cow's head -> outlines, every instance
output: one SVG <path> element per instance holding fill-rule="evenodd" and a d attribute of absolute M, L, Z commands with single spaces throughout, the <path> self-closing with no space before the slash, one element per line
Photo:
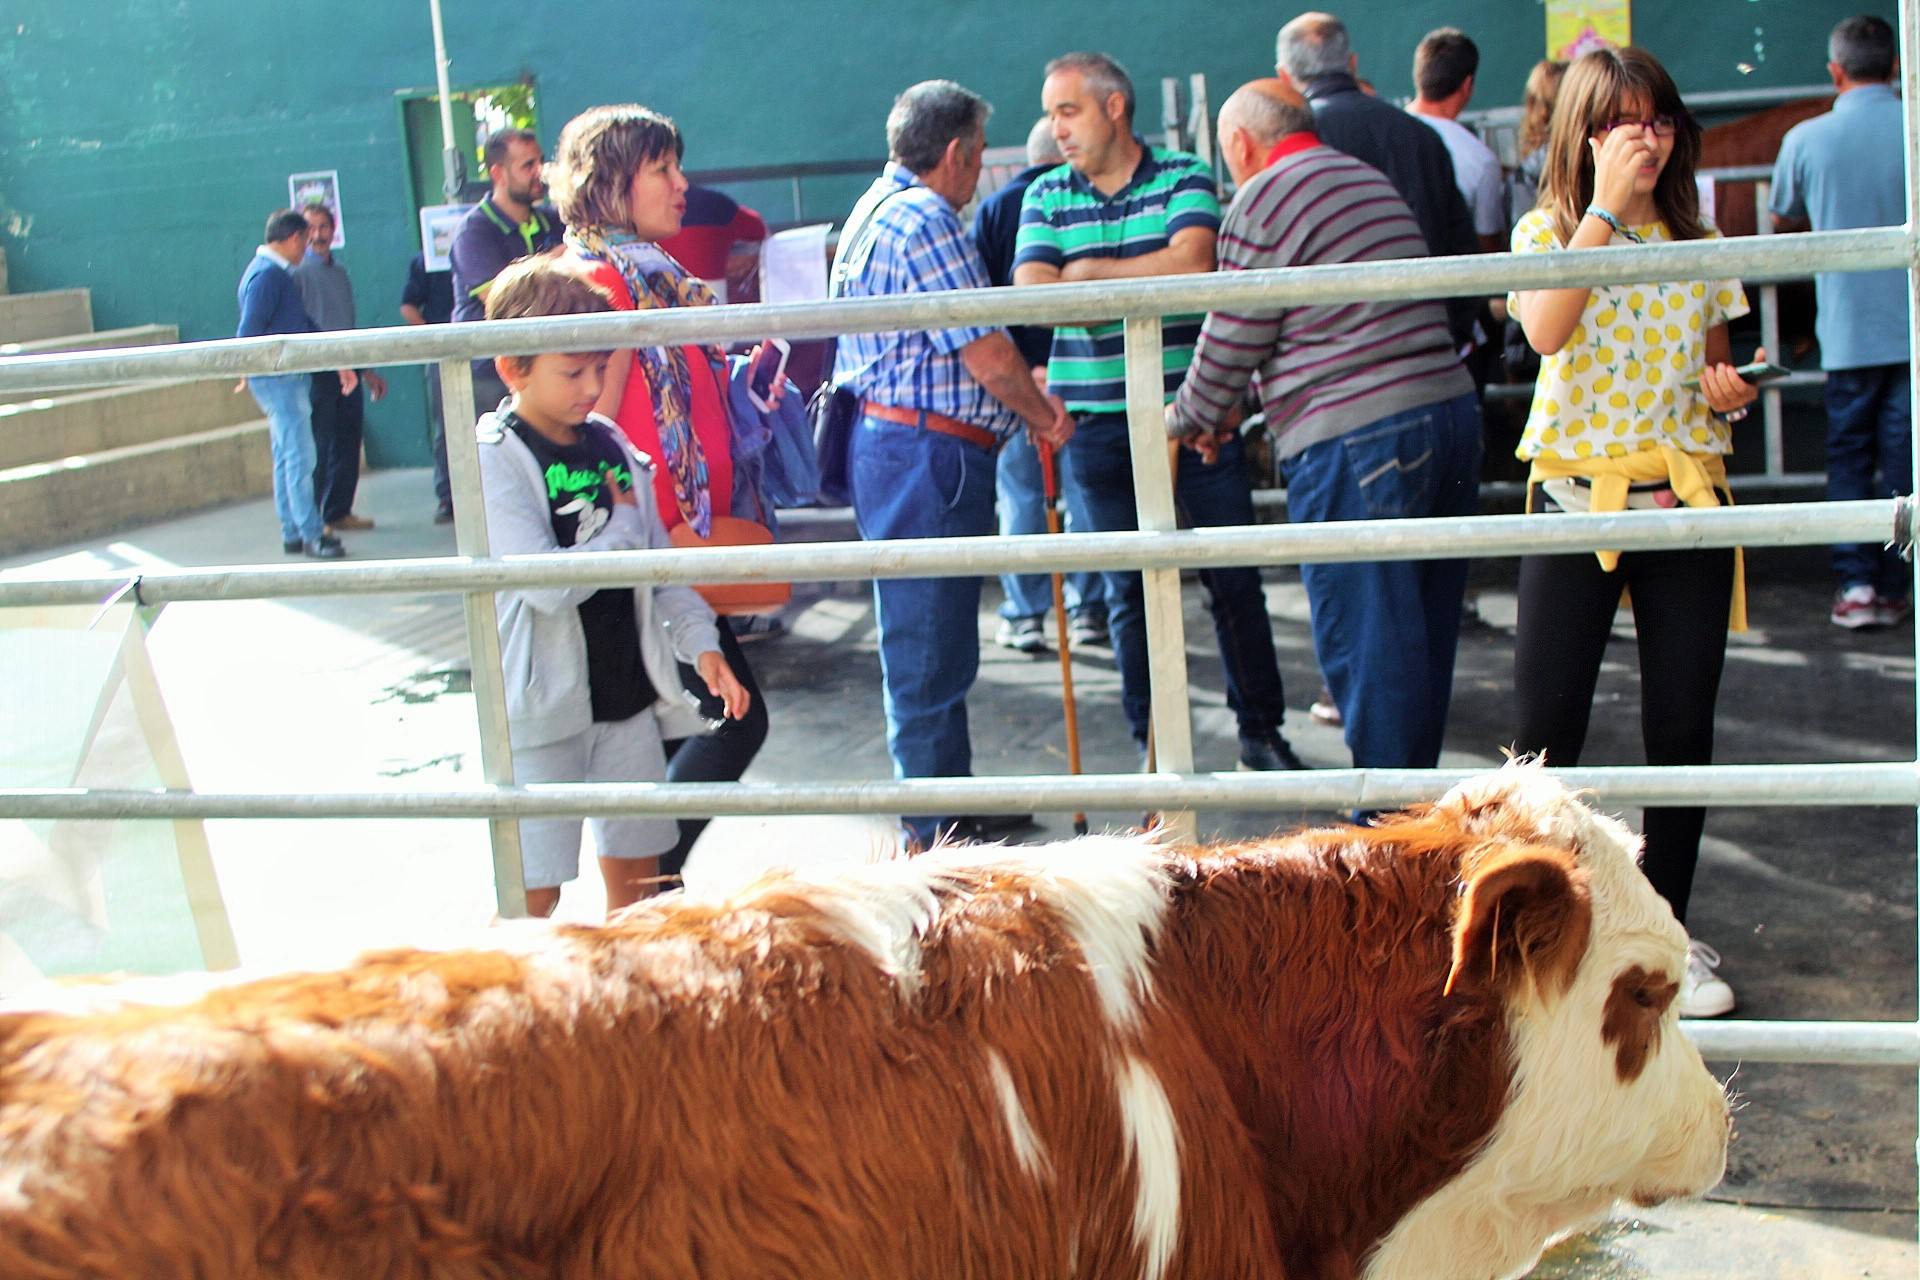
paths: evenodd
<path fill-rule="evenodd" d="M 1676 998 L 1686 962 L 1686 933 L 1637 867 L 1638 841 L 1620 821 L 1594 812 L 1535 764 L 1519 763 L 1459 785 L 1436 804 L 1433 815 L 1468 834 L 1473 850 L 1463 862 L 1448 989 L 1496 993 L 1506 1006 L 1513 1065 L 1512 1094 L 1495 1130 L 1466 1170 L 1399 1224 L 1375 1255 L 1370 1277 L 1420 1273 L 1417 1254 L 1451 1233 L 1468 1256 L 1460 1274 L 1508 1274 L 1529 1266 L 1546 1240 L 1605 1213 L 1621 1198 L 1643 1206 L 1709 1189 L 1723 1174 L 1730 1119 L 1724 1092 L 1677 1026 Z"/>

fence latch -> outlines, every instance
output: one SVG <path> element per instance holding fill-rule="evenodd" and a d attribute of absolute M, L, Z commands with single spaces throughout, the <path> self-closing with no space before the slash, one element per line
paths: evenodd
<path fill-rule="evenodd" d="M 1916 512 L 1916 495 L 1896 496 L 1894 528 L 1891 541 L 1887 544 L 1889 549 L 1897 551 L 1904 560 L 1910 563 L 1914 558 L 1914 532 Z"/>

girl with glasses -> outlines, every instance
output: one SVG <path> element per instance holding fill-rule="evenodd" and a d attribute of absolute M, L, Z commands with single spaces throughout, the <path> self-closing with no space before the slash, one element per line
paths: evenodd
<path fill-rule="evenodd" d="M 1508 301 L 1542 363 L 1518 456 L 1531 462 L 1527 509 L 1535 513 L 1730 504 L 1725 466 L 1733 431 L 1758 393 L 1732 368 L 1727 323 L 1749 310 L 1736 280 L 1517 291 Z M 1649 765 L 1710 764 L 1714 714 L 1729 626 L 1744 629 L 1744 597 L 1736 548 L 1531 555 L 1521 559 L 1515 666 L 1519 750 L 1544 753 L 1550 765 L 1578 765 L 1588 728 L 1599 666 L 1623 593 L 1630 598 L 1640 657 L 1642 736 Z M 1589 52 L 1568 68 L 1552 115 L 1538 205 L 1514 229 L 1511 248 L 1519 254 L 1716 238 L 1718 233 L 1699 207 L 1695 178 L 1701 135 L 1666 70 L 1643 49 L 1627 48 Z M 1704 817 L 1700 806 L 1646 809 L 1644 871 L 1684 925 Z M 1683 1016 L 1715 1016 L 1732 1010 L 1734 993 L 1712 970 L 1718 955 L 1695 943 L 1679 1000 Z"/>

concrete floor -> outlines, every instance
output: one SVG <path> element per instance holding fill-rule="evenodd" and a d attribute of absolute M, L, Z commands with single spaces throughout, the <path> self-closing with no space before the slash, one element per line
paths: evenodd
<path fill-rule="evenodd" d="M 479 774 L 460 611 L 453 598 L 363 598 L 173 606 L 149 638 L 155 664 L 195 785 L 211 789 L 469 787 Z M 1706 1201 L 1642 1214 L 1564 1244 L 1541 1265 L 1538 1276 L 1909 1276 L 1915 1273 L 1915 1077 L 1905 1071 L 1722 1065 L 1743 1102 L 1727 1180 Z M 1710 816 L 1691 920 L 1695 934 L 1719 947 L 1745 1017 L 1912 1019 L 1915 1005 L 1915 820 L 1910 810 L 1721 809 Z M 310 963 L 370 945 L 469 927 L 492 911 L 484 823 L 367 820 L 359 823 L 216 822 L 208 835 L 244 961 L 251 967 Z M 1725 762 L 1912 760 L 1915 670 L 1911 631 L 1844 633 L 1825 622 L 1829 585 L 1822 552 L 1790 549 L 1749 555 L 1753 631 L 1733 640 L 1719 714 L 1719 758 Z M 852 584 L 795 602 L 787 635 L 749 650 L 772 712 L 772 733 L 750 779 L 860 779 L 888 777 L 871 609 L 864 585 Z M 978 773 L 1063 772 L 1055 657 L 1022 657 L 991 645 L 992 613 L 982 610 L 982 675 L 970 704 Z M 254 501 L 130 531 L 119 538 L 1 563 L 0 570 L 84 573 L 110 568 L 281 561 L 270 505 Z M 1510 727 L 1512 563 L 1488 561 L 1476 569 L 1479 622 L 1464 634 L 1446 764 L 1495 764 Z M 860 859 L 889 838 L 886 822 L 856 818 L 719 819 L 696 852 L 689 878 L 737 877 L 769 858 Z M 355 558 L 450 554 L 451 528 L 435 525 L 425 471 L 370 473 L 358 505 L 379 527 L 348 539 Z M 1297 572 L 1270 572 L 1268 596 L 1292 708 L 1286 732 L 1312 765 L 1347 763 L 1337 732 L 1311 723 L 1304 712 L 1318 686 Z M 1196 753 L 1200 769 L 1232 768 L 1235 741 L 1198 589 L 1187 592 Z M 1098 648 L 1075 656 L 1088 772 L 1131 770 L 1110 654 Z M 1588 763 L 1639 763 L 1636 663 L 1629 638 L 1608 653 Z M 1201 831 L 1256 835 L 1316 815 L 1202 812 Z M 561 915 L 591 921 L 603 907 L 590 877 L 566 890 Z M 1068 834 L 1066 815 L 1048 815 L 1032 840 Z M 1136 821 L 1131 813 L 1092 814 L 1096 826 Z"/>

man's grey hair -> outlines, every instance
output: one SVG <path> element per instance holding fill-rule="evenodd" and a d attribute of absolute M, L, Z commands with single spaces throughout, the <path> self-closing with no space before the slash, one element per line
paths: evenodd
<path fill-rule="evenodd" d="M 1049 117 L 1043 116 L 1036 121 L 1029 134 L 1026 144 L 1026 152 L 1029 165 L 1059 165 L 1064 159 L 1053 131 L 1052 121 Z"/>
<path fill-rule="evenodd" d="M 1319 76 L 1350 72 L 1352 55 L 1348 30 L 1340 19 L 1328 13 L 1310 12 L 1296 17 L 1280 29 L 1276 43 L 1276 62 L 1295 82 L 1304 82 Z"/>
<path fill-rule="evenodd" d="M 1845 19 L 1832 30 L 1828 45 L 1829 61 L 1839 64 L 1850 80 L 1881 83 L 1891 79 L 1898 53 L 1892 29 L 1883 19 L 1868 14 Z"/>
<path fill-rule="evenodd" d="M 1284 101 L 1258 89 L 1244 86 L 1231 94 L 1219 112 L 1219 130 L 1224 135 L 1232 126 L 1244 129 L 1259 143 L 1270 146 L 1288 135 L 1314 129 L 1314 116 L 1309 107 Z"/>
<path fill-rule="evenodd" d="M 1079 72 L 1087 89 L 1103 104 L 1110 95 L 1118 93 L 1124 97 L 1124 119 L 1130 122 L 1134 116 L 1136 100 L 1133 84 L 1124 67 L 1109 55 L 1100 52 L 1078 51 L 1062 55 L 1048 62 L 1044 69 L 1044 77 L 1050 77 L 1061 71 Z"/>
<path fill-rule="evenodd" d="M 951 80 L 929 80 L 911 86 L 898 96 L 887 118 L 887 139 L 891 158 L 918 176 L 937 168 L 950 143 L 957 139 L 968 140 L 983 132 L 992 108 L 983 98 Z"/>

